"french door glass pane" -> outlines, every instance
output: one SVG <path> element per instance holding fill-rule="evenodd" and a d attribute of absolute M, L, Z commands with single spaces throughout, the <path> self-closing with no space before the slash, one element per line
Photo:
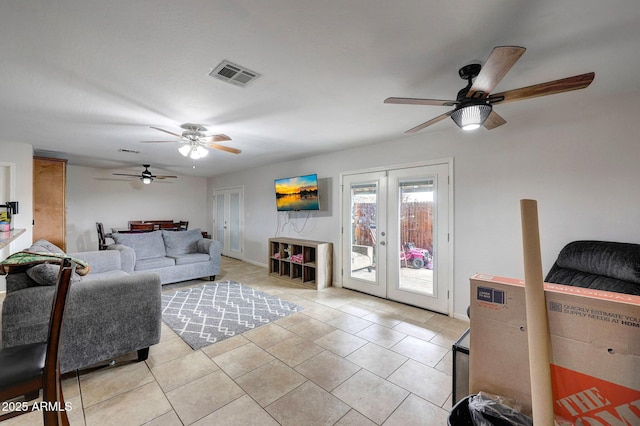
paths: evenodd
<path fill-rule="evenodd" d="M 230 192 L 230 216 L 229 220 L 230 230 L 230 249 L 233 251 L 240 251 L 240 234 L 239 230 L 240 208 L 240 194 L 236 192 Z"/>
<path fill-rule="evenodd" d="M 216 195 L 216 238 L 220 243 L 223 248 L 224 246 L 224 241 L 225 237 L 224 232 L 225 222 L 225 210 L 224 195 Z"/>
<path fill-rule="evenodd" d="M 399 289 L 424 294 L 433 295 L 433 266 L 435 262 L 433 257 L 434 197 L 434 179 L 424 179 L 399 180 L 399 207 L 400 229 L 400 258 Z"/>
<path fill-rule="evenodd" d="M 377 183 L 365 183 L 363 184 L 356 184 L 351 186 L 351 206 L 352 218 L 351 222 L 352 226 L 351 233 L 351 277 L 367 281 L 377 282 L 376 259 L 376 227 L 378 188 Z"/>

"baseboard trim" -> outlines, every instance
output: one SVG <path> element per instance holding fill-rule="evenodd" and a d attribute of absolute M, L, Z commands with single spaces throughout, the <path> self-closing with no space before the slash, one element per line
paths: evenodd
<path fill-rule="evenodd" d="M 250 264 L 256 266 L 261 267 L 266 269 L 268 268 L 268 264 L 266 264 L 251 260 L 247 259 L 243 259 L 242 261 Z"/>

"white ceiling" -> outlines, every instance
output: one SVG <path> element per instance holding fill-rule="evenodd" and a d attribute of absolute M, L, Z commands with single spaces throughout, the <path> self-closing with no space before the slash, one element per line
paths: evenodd
<path fill-rule="evenodd" d="M 501 91 L 594 71 L 595 81 L 588 89 L 495 107 L 509 127 L 509 117 L 554 104 L 562 96 L 577 102 L 597 102 L 600 97 L 638 93 L 640 85 L 640 9 L 637 0 L 438 1 L 434 0 L 118 0 L 3 0 L 0 4 L 0 141 L 31 143 L 36 150 L 61 152 L 71 163 L 116 169 L 141 170 L 140 163 L 151 163 L 153 171 L 198 176 L 208 176 L 344 148 L 404 137 L 403 131 L 446 111 L 447 107 L 388 105 L 382 102 L 388 96 L 452 99 L 466 83 L 457 76 L 458 68 L 473 61 L 484 61 L 495 45 L 520 45 L 528 50 L 495 90 Z M 177 144 L 141 144 L 141 140 L 172 139 L 148 126 L 158 126 L 181 134 L 180 125 L 188 122 L 204 124 L 213 133 L 227 133 L 233 140 L 224 144 L 243 150 L 240 156 L 213 150 L 192 169 L 192 162 L 177 153 Z M 231 86 L 207 75 L 222 59 L 234 62 L 263 75 L 245 88 Z M 454 135 L 460 131 L 449 119 L 420 132 L 422 138 L 434 133 Z M 118 153 L 119 148 L 138 150 L 140 154 Z"/>

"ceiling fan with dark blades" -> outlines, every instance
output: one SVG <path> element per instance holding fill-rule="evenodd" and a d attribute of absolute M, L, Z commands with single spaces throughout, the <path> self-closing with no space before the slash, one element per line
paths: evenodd
<path fill-rule="evenodd" d="M 484 66 L 477 64 L 467 65 L 459 69 L 459 76 L 468 82 L 467 86 L 459 91 L 455 100 L 448 100 L 392 97 L 385 99 L 384 103 L 394 104 L 440 106 L 451 106 L 455 108 L 406 131 L 405 133 L 414 133 L 443 120 L 449 117 L 463 130 L 472 130 L 482 126 L 490 130 L 505 124 L 505 120 L 492 109 L 494 104 L 505 103 L 587 88 L 596 76 L 593 72 L 503 92 L 492 94 L 493 90 L 506 74 L 525 52 L 526 48 L 514 46 L 498 46 L 493 49 Z"/>
<path fill-rule="evenodd" d="M 180 127 L 185 130 L 180 134 L 157 127 L 151 126 L 151 128 L 168 134 L 178 138 L 177 140 L 165 141 L 142 141 L 142 143 L 166 143 L 170 142 L 182 144 L 178 151 L 183 155 L 192 159 L 200 159 L 208 154 L 207 148 L 211 148 L 235 154 L 240 154 L 241 150 L 234 148 L 221 145 L 215 142 L 222 142 L 232 140 L 229 136 L 223 134 L 207 135 L 204 133 L 207 129 L 200 124 L 186 123 Z"/>
<path fill-rule="evenodd" d="M 158 179 L 177 178 L 177 176 L 165 175 L 154 175 L 148 170 L 150 166 L 149 164 L 143 164 L 143 166 L 146 169 L 140 173 L 142 174 L 137 175 L 133 174 L 113 173 L 113 175 L 122 176 L 132 177 L 136 177 L 140 179 L 144 184 L 150 184 L 154 179 Z"/>

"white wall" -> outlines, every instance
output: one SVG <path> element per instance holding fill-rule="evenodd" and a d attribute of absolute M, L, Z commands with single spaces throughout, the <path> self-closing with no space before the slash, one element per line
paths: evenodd
<path fill-rule="evenodd" d="M 469 301 L 469 277 L 477 272 L 521 278 L 523 274 L 519 200 L 525 198 L 538 199 L 543 268 L 546 274 L 564 244 L 577 239 L 597 239 L 640 243 L 640 200 L 638 196 L 640 147 L 638 140 L 640 125 L 635 113 L 640 109 L 640 96 L 636 93 L 625 98 L 603 99 L 597 104 L 573 105 L 567 95 L 557 95 L 555 102 L 525 101 L 541 107 L 533 113 L 519 115 L 517 105 L 505 105 L 498 109 L 509 123 L 492 131 L 464 133 L 448 120 L 428 131 L 412 136 L 399 135 L 398 140 L 234 173 L 209 179 L 208 204 L 211 211 L 211 192 L 217 188 L 245 185 L 245 260 L 263 265 L 267 263 L 267 239 L 275 235 L 278 223 L 272 179 L 301 174 L 315 173 L 330 184 L 329 212 L 312 213 L 301 236 L 289 226 L 279 234 L 334 242 L 334 281 L 339 281 L 340 214 L 339 177 L 341 172 L 381 166 L 454 157 L 454 263 L 454 314 L 464 318 Z M 305 219 L 293 219 L 296 228 L 301 228 Z M 436 111 L 426 108 L 425 120 Z M 407 122 L 407 128 L 417 124 Z"/>
<path fill-rule="evenodd" d="M 13 165 L 15 169 L 15 182 L 0 182 L 0 187 L 9 188 L 12 186 L 15 194 L 15 199 L 9 200 L 0 199 L 0 204 L 4 204 L 5 201 L 19 201 L 19 213 L 13 217 L 13 228 L 26 229 L 26 232 L 20 236 L 8 246 L 0 250 L 0 260 L 4 259 L 14 252 L 19 251 L 30 246 L 32 242 L 32 234 L 33 206 L 32 202 L 33 174 L 33 149 L 31 145 L 27 144 L 7 142 L 0 142 L 0 163 Z M 6 288 L 4 276 L 0 276 L 0 291 L 5 291 Z M 0 175 L 0 179 L 6 180 L 8 175 L 4 173 Z"/>
<path fill-rule="evenodd" d="M 107 232 L 114 228 L 127 228 L 129 220 L 189 220 L 189 229 L 201 228 L 208 229 L 206 218 L 207 180 L 204 178 L 180 176 L 176 179 L 155 180 L 149 185 L 142 184 L 139 179 L 113 176 L 113 170 L 67 165 L 67 190 L 66 194 L 67 218 L 67 252 L 75 252 L 97 250 L 98 244 L 95 222 L 102 222 Z"/>

